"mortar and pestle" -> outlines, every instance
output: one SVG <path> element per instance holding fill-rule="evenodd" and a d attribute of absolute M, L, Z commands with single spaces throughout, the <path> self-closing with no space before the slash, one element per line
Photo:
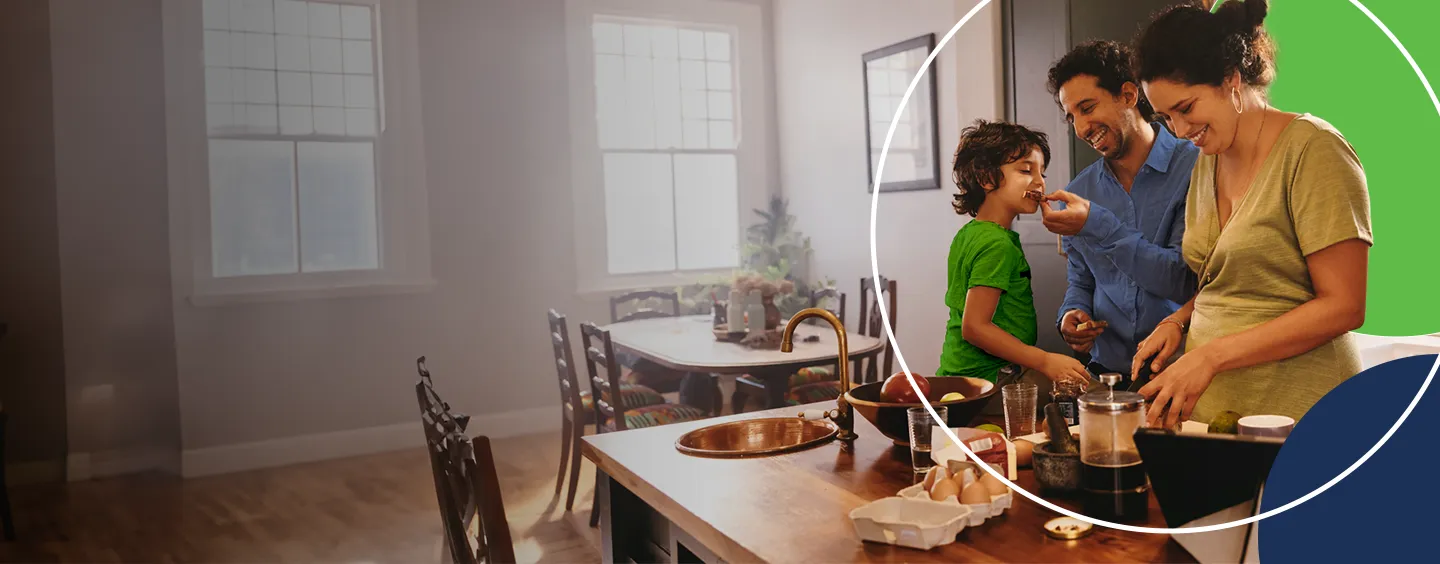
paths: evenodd
<path fill-rule="evenodd" d="M 1033 450 L 1032 465 L 1034 476 L 1042 491 L 1064 493 L 1078 491 L 1081 486 L 1081 476 L 1082 466 L 1078 443 L 1075 438 L 1071 435 L 1057 404 L 1051 403 L 1045 407 L 1046 434 L 1049 440 L 1036 445 Z"/>

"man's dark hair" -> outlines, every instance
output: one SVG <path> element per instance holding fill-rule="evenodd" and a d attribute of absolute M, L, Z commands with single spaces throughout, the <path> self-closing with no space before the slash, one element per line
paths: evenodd
<path fill-rule="evenodd" d="M 1220 86 L 1227 77 L 1237 73 L 1245 84 L 1262 89 L 1269 86 L 1275 77 L 1276 44 L 1262 26 L 1269 9 L 1267 0 L 1228 0 L 1213 13 L 1194 3 L 1172 6 L 1162 11 L 1139 35 L 1133 57 L 1137 78 L 1144 81 L 1167 79 L 1191 85 Z"/>
<path fill-rule="evenodd" d="M 954 196 L 953 206 L 957 214 L 975 216 L 986 197 L 986 186 L 997 188 L 1003 179 L 1001 167 L 1024 157 L 1035 148 L 1042 150 L 1045 167 L 1049 165 L 1051 156 L 1046 134 L 1023 126 L 1002 122 L 990 122 L 980 119 L 971 126 L 964 129 L 953 162 L 953 179 L 960 192 Z"/>
<path fill-rule="evenodd" d="M 1077 76 L 1087 75 L 1096 77 L 1099 87 L 1116 96 L 1121 96 L 1123 86 L 1127 81 L 1136 84 L 1138 97 L 1136 108 L 1144 119 L 1149 121 L 1154 111 L 1140 88 L 1132 70 L 1132 54 L 1129 48 L 1118 42 L 1107 40 L 1093 40 L 1075 47 L 1052 66 L 1048 73 L 1047 88 L 1059 104 L 1058 94 L 1061 87 Z"/>

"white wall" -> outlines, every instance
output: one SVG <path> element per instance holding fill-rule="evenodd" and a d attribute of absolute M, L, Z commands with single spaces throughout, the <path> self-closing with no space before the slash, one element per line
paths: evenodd
<path fill-rule="evenodd" d="M 861 56 L 865 52 L 933 31 L 938 42 L 973 4 L 970 0 L 915 0 L 898 4 L 868 0 L 780 0 L 776 5 L 777 75 L 782 191 L 790 200 L 798 229 L 810 236 L 815 247 L 814 274 L 836 278 L 852 304 L 858 304 L 859 278 L 871 276 L 869 224 L 872 197 L 867 186 Z M 948 312 L 944 304 L 948 248 L 956 230 L 970 218 L 956 215 L 951 206 L 953 188 L 947 172 L 962 123 L 1001 116 L 1001 90 L 998 7 L 986 7 L 944 47 L 929 71 L 937 74 L 942 190 L 880 194 L 876 223 L 876 248 L 880 273 L 898 282 L 897 340 L 910 370 L 931 374 L 937 369 Z M 858 312 L 851 315 L 846 324 L 858 323 Z M 957 76 L 966 89 L 957 91 Z"/>

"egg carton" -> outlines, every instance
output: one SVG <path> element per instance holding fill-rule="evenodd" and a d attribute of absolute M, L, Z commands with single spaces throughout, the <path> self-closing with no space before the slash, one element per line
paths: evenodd
<path fill-rule="evenodd" d="M 849 515 L 858 536 L 864 541 L 895 545 L 922 550 L 928 550 L 955 542 L 956 538 L 963 529 L 973 521 L 971 508 L 957 503 L 947 503 L 910 497 L 886 497 L 852 510 Z"/>
<path fill-rule="evenodd" d="M 901 498 L 924 500 L 956 506 L 970 508 L 969 526 L 980 526 L 988 519 L 1001 515 L 1013 505 L 1013 492 L 1009 489 L 1003 494 L 990 496 L 990 502 L 985 504 L 964 504 L 959 501 L 959 497 L 954 495 L 945 498 L 937 502 L 932 500 L 923 483 L 919 483 L 902 489 L 897 493 Z M 979 479 L 973 474 L 974 470 L 961 472 L 963 482 L 961 486 L 962 490 Z"/>

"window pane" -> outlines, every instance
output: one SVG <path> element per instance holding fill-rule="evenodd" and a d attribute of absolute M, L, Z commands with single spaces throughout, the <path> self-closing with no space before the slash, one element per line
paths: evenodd
<path fill-rule="evenodd" d="M 278 74 L 279 103 L 285 105 L 308 106 L 312 104 L 311 91 L 312 93 L 311 77 L 308 73 L 282 72 Z"/>
<path fill-rule="evenodd" d="M 352 108 L 376 108 L 376 100 L 373 77 L 368 75 L 348 75 L 344 77 L 345 101 L 345 106 Z"/>
<path fill-rule="evenodd" d="M 277 94 L 276 73 L 272 71 L 249 70 L 247 71 L 235 71 L 239 73 L 244 72 L 246 96 L 244 101 L 256 104 L 276 104 Z"/>
<path fill-rule="evenodd" d="M 205 31 L 204 36 L 204 57 L 206 66 L 217 67 L 230 67 L 230 33 L 222 31 Z"/>
<path fill-rule="evenodd" d="M 315 131 L 317 134 L 330 135 L 346 135 L 346 121 L 345 110 L 340 108 L 317 107 L 313 109 L 313 115 Z"/>
<path fill-rule="evenodd" d="M 663 27 L 655 27 L 652 31 L 652 54 L 655 59 L 660 60 L 675 60 L 678 56 L 678 43 L 677 30 L 672 27 L 665 26 Z"/>
<path fill-rule="evenodd" d="M 343 107 L 345 98 L 344 84 L 342 75 L 316 74 L 313 78 L 313 104 L 317 106 L 334 107 Z"/>
<path fill-rule="evenodd" d="M 377 135 L 375 120 L 375 111 L 368 109 L 345 109 L 346 121 L 346 134 L 350 136 L 363 137 L 373 137 Z"/>
<path fill-rule="evenodd" d="M 277 37 L 277 68 L 281 70 L 302 71 L 307 71 L 311 69 L 310 60 L 311 56 L 309 39 L 302 36 L 292 36 L 282 35 Z"/>
<path fill-rule="evenodd" d="M 709 121 L 709 144 L 711 149 L 731 149 L 735 148 L 733 121 Z"/>
<path fill-rule="evenodd" d="M 682 89 L 689 90 L 702 90 L 706 88 L 704 63 L 697 61 L 681 61 L 680 65 L 681 73 L 681 81 Z"/>
<path fill-rule="evenodd" d="M 207 122 L 208 128 L 211 133 L 225 133 L 231 130 L 235 126 L 234 115 L 234 107 L 230 104 L 207 104 Z"/>
<path fill-rule="evenodd" d="M 707 122 L 703 120 L 696 120 L 686 119 L 683 123 L 683 139 L 685 148 L 690 149 L 704 149 L 709 147 L 708 142 L 708 133 Z"/>
<path fill-rule="evenodd" d="M 300 228 L 302 270 L 306 272 L 369 269 L 378 268 L 378 233 L 376 216 L 374 152 L 372 143 L 337 143 L 305 142 L 298 144 Z"/>
<path fill-rule="evenodd" d="M 274 32 L 273 9 L 274 5 L 272 0 L 231 0 L 230 21 L 231 29 L 244 31 L 263 32 Z"/>
<path fill-rule="evenodd" d="M 733 119 L 733 101 L 731 92 L 708 92 L 708 117 L 715 119 L 721 119 L 728 120 Z"/>
<path fill-rule="evenodd" d="M 373 74 L 373 60 L 372 43 L 368 41 L 345 41 L 343 49 L 343 68 L 345 73 L 352 74 Z"/>
<path fill-rule="evenodd" d="M 273 105 L 257 105 L 251 104 L 245 106 L 245 121 L 247 132 L 257 134 L 277 133 L 278 129 L 278 108 Z"/>
<path fill-rule="evenodd" d="M 681 58 L 699 60 L 705 58 L 705 42 L 703 33 L 695 30 L 682 29 L 678 31 L 679 53 Z"/>
<path fill-rule="evenodd" d="M 372 38 L 371 21 L 371 9 L 364 6 L 343 6 L 342 11 L 342 28 L 343 36 L 348 39 L 363 39 L 367 40 Z"/>
<path fill-rule="evenodd" d="M 711 90 L 729 90 L 732 88 L 731 65 L 728 63 L 711 62 L 707 64 L 707 87 Z"/>
<path fill-rule="evenodd" d="M 293 173 L 293 143 L 281 141 L 210 140 L 210 174 L 213 274 L 218 277 L 292 273 L 296 272 L 296 245 Z"/>
<path fill-rule="evenodd" d="M 229 30 L 229 9 L 228 0 L 205 0 L 203 7 L 203 16 L 204 28 L 208 30 Z"/>
<path fill-rule="evenodd" d="M 302 36 L 308 34 L 308 7 L 305 2 L 290 0 L 277 0 L 275 7 L 276 33 Z"/>
<path fill-rule="evenodd" d="M 720 32 L 709 32 L 705 34 L 706 44 L 706 58 L 713 61 L 730 61 L 730 38 L 729 34 Z"/>
<path fill-rule="evenodd" d="M 624 47 L 626 55 L 650 57 L 651 52 L 651 30 L 650 26 L 629 25 L 624 26 Z"/>
<path fill-rule="evenodd" d="M 644 154 L 612 154 L 604 155 L 604 173 L 608 268 L 611 274 L 670 271 L 675 269 L 675 226 L 673 210 L 674 197 L 670 156 L 666 155 Z"/>
<path fill-rule="evenodd" d="M 338 74 L 344 70 L 342 42 L 336 39 L 312 38 L 310 42 L 311 54 L 311 69 L 316 72 L 334 73 Z"/>
<path fill-rule="evenodd" d="M 245 34 L 245 66 L 254 69 L 274 69 L 276 65 L 276 36 L 269 34 Z"/>
<path fill-rule="evenodd" d="M 729 268 L 738 266 L 738 252 L 739 232 L 737 164 L 734 155 L 687 155 L 675 155 L 675 212 L 678 218 L 676 235 L 679 269 Z"/>
<path fill-rule="evenodd" d="M 232 102 L 231 70 L 224 68 L 206 68 L 206 97 L 208 103 L 227 103 Z"/>
<path fill-rule="evenodd" d="M 310 107 L 300 107 L 280 106 L 280 119 L 281 133 L 287 135 L 307 135 L 314 132 L 312 112 Z"/>
<path fill-rule="evenodd" d="M 655 92 L 656 146 L 662 149 L 680 147 L 682 138 L 681 117 L 682 113 L 679 80 L 679 67 L 675 61 L 662 61 L 657 60 L 654 64 Z"/>
<path fill-rule="evenodd" d="M 342 37 L 342 25 L 339 6 L 335 4 L 318 3 L 310 2 L 309 30 L 310 36 L 321 37 L 338 38 Z"/>
<path fill-rule="evenodd" d="M 683 117 L 689 119 L 702 119 L 708 116 L 707 105 L 708 107 L 707 97 L 705 92 L 687 91 L 682 94 L 683 106 Z"/>

